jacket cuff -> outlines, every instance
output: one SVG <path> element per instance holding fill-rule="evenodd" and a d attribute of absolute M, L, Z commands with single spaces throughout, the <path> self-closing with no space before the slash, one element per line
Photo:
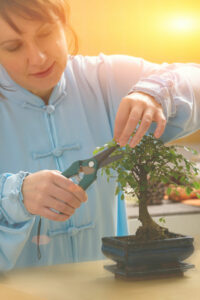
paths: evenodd
<path fill-rule="evenodd" d="M 0 202 L 1 200 L 0 206 L 1 212 L 7 221 L 11 224 L 20 223 L 28 220 L 36 216 L 31 214 L 30 214 L 25 207 L 23 203 L 23 196 L 21 190 L 24 178 L 30 173 L 21 171 L 19 173 L 15 174 L 7 174 L 3 175 L 0 191 L 1 193 Z"/>
<path fill-rule="evenodd" d="M 151 96 L 160 104 L 162 105 L 164 114 L 167 120 L 175 115 L 176 111 L 175 106 L 172 102 L 172 97 L 170 89 L 173 85 L 172 81 L 162 82 L 158 78 L 157 80 L 152 78 L 146 78 L 141 80 L 134 86 L 133 87 L 128 94 L 130 94 L 134 92 L 142 92 Z"/>

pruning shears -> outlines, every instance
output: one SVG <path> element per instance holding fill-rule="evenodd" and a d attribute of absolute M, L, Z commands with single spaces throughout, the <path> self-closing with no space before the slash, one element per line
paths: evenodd
<path fill-rule="evenodd" d="M 107 165 L 112 162 L 121 158 L 122 158 L 123 154 L 116 155 L 114 156 L 110 156 L 112 152 L 116 150 L 119 146 L 120 145 L 116 145 L 111 147 L 88 159 L 84 160 L 79 160 L 72 163 L 70 167 L 63 172 L 62 173 L 65 177 L 70 178 L 76 176 L 80 177 L 80 173 L 83 173 L 83 176 L 78 183 L 80 187 L 81 187 L 85 190 L 96 180 L 97 176 L 97 171 L 102 167 Z M 40 234 L 41 222 L 41 218 L 40 218 L 38 226 L 38 230 L 37 237 L 38 237 L 37 244 L 37 252 L 38 258 L 39 260 L 41 258 L 41 254 L 39 244 Z"/>
<path fill-rule="evenodd" d="M 123 154 L 116 155 L 114 156 L 110 156 L 112 152 L 116 150 L 119 146 L 120 145 L 116 145 L 111 147 L 88 159 L 75 161 L 69 168 L 62 172 L 62 175 L 68 178 L 70 178 L 76 176 L 79 178 L 79 183 L 77 184 L 85 190 L 96 180 L 97 176 L 97 171 L 104 166 L 105 166 L 116 160 L 118 160 L 122 158 Z M 79 177 L 80 173 L 84 173 L 82 179 Z"/>

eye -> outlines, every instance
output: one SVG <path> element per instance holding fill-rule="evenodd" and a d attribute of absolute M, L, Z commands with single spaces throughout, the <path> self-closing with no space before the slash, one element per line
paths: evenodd
<path fill-rule="evenodd" d="M 50 35 L 51 33 L 51 31 L 47 31 L 49 32 L 44 32 L 40 34 L 39 33 L 39 37 L 46 37 Z"/>
<path fill-rule="evenodd" d="M 51 36 L 49 35 L 53 35 L 51 34 L 56 30 L 57 26 L 56 24 L 49 24 L 48 26 L 44 26 L 44 28 L 39 31 L 41 32 L 38 32 L 38 37 L 42 37 L 40 38 Z"/>
<path fill-rule="evenodd" d="M 14 46 L 6 48 L 7 51 L 10 52 L 14 52 L 20 49 L 21 45 L 18 45 Z"/>

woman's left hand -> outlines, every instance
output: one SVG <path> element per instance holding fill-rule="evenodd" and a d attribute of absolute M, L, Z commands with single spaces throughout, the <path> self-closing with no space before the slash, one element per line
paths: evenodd
<path fill-rule="evenodd" d="M 114 138 L 116 142 L 120 144 L 121 147 L 126 145 L 128 142 L 139 121 L 141 121 L 140 125 L 136 132 L 134 136 L 130 141 L 129 145 L 133 148 L 138 144 L 149 128 L 152 122 L 156 122 L 157 126 L 154 135 L 158 139 L 164 132 L 166 124 L 166 119 L 163 112 L 162 106 L 151 96 L 141 92 L 135 92 L 123 98 L 119 106 L 116 117 L 115 121 Z"/>

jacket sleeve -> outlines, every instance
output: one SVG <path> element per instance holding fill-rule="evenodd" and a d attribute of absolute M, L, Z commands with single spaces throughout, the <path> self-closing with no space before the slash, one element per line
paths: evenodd
<path fill-rule="evenodd" d="M 167 125 L 164 133 L 161 138 L 165 142 L 167 142 L 190 134 L 200 128 L 200 122 L 198 122 L 200 115 L 200 83 L 198 78 L 200 78 L 200 66 L 192 63 L 184 64 L 179 63 L 169 64 L 166 63 L 160 64 L 151 63 L 139 58 L 121 55 L 115 55 L 107 56 L 100 54 L 104 62 L 100 65 L 99 76 L 102 87 L 107 97 L 112 101 L 114 109 L 114 115 L 116 115 L 119 103 L 123 97 L 127 95 L 131 91 L 137 91 L 146 93 L 152 96 L 162 105 L 165 116 L 167 120 Z M 153 123 L 150 129 L 151 132 L 155 130 L 156 124 Z"/>
<path fill-rule="evenodd" d="M 21 172 L 14 174 L 5 173 L 0 175 L 0 271 L 8 270 L 14 267 L 17 260 L 28 238 L 32 228 L 35 220 L 35 216 L 31 215 L 25 208 L 23 204 L 23 196 L 21 192 L 21 188 L 23 181 L 25 177 L 29 173 Z"/>

